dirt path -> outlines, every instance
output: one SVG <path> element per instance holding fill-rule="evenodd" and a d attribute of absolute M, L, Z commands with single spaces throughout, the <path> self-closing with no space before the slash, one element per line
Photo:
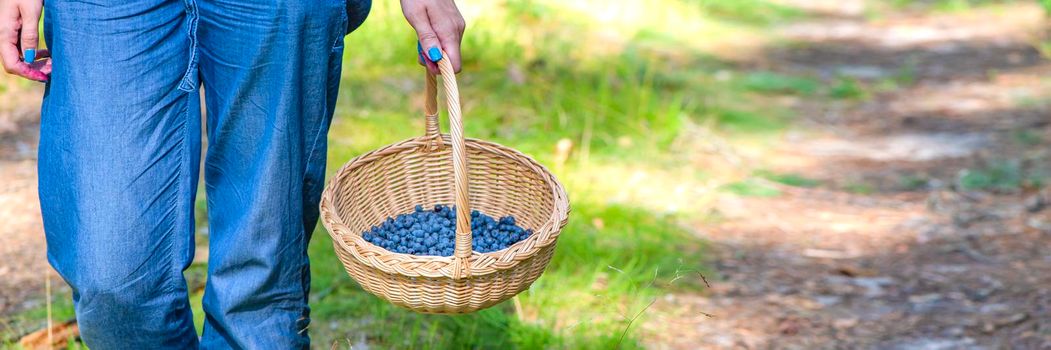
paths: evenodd
<path fill-rule="evenodd" d="M 43 294 L 45 272 L 51 271 L 47 263 L 42 225 L 39 214 L 39 204 L 37 199 L 36 164 L 36 148 L 39 125 L 39 106 L 42 90 L 41 86 L 26 87 L 12 79 L 0 79 L 0 87 L 4 97 L 0 102 L 0 224 L 0 256 L 4 260 L 0 265 L 0 321 L 7 315 L 30 308 L 41 302 L 40 298 L 30 298 Z M 5 325 L 0 325 L 0 331 L 5 331 Z"/>
<path fill-rule="evenodd" d="M 897 86 L 858 100 L 817 99 L 793 104 L 811 133 L 787 136 L 785 145 L 763 160 L 772 170 L 799 174 L 823 182 L 816 188 L 780 186 L 783 195 L 773 198 L 722 197 L 714 211 L 726 219 L 717 224 L 697 224 L 696 235 L 713 243 L 713 264 L 721 280 L 704 294 L 670 294 L 657 302 L 647 324 L 655 348 L 870 348 L 921 349 L 998 348 L 1050 349 L 1051 345 L 1051 209 L 1046 209 L 1051 192 L 1041 192 L 1024 179 L 1024 174 L 1047 174 L 1051 156 L 1051 111 L 1045 101 L 1051 93 L 1051 63 L 1041 58 L 1028 42 L 1042 25 L 1041 12 L 1035 5 L 1012 5 L 997 10 L 927 15 L 899 12 L 876 19 L 863 18 L 854 1 L 842 1 L 843 11 L 827 11 L 834 3 L 818 8 L 822 18 L 783 29 L 791 45 L 776 49 L 754 64 L 784 73 L 818 76 L 826 80 L 850 78 L 869 88 L 893 81 Z M 992 189 L 965 189 L 983 177 L 992 184 Z"/>

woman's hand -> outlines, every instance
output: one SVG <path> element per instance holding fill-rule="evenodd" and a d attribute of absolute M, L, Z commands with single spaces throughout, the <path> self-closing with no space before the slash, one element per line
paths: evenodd
<path fill-rule="evenodd" d="M 39 34 L 38 28 L 42 6 L 42 0 L 0 0 L 0 62 L 7 73 L 24 77 L 28 79 L 44 82 L 48 80 L 48 75 L 51 71 L 51 63 L 48 50 L 38 50 Z"/>
<path fill-rule="evenodd" d="M 419 63 L 426 66 L 433 74 L 440 74 L 435 62 L 443 58 L 439 49 L 444 52 L 457 73 L 461 68 L 461 61 L 460 46 L 465 27 L 465 23 L 453 0 L 400 0 L 404 15 L 409 23 L 418 34 Z"/>

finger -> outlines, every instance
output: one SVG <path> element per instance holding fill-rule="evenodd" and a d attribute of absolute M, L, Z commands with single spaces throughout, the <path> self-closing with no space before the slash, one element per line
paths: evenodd
<path fill-rule="evenodd" d="M 448 58 L 454 69 L 454 72 L 459 73 L 461 69 L 461 62 L 460 43 L 459 39 L 449 38 L 451 39 L 442 40 L 443 46 L 447 60 Z"/>
<path fill-rule="evenodd" d="M 429 59 L 425 58 L 425 55 L 419 42 L 417 42 L 418 56 L 417 55 L 418 63 L 422 66 L 427 67 L 433 73 L 438 69 L 436 63 L 430 61 Z M 439 74 L 441 73 L 436 73 Z"/>
<path fill-rule="evenodd" d="M 440 70 L 436 62 L 431 60 L 425 57 L 424 61 L 426 66 L 430 72 L 436 75 L 441 75 Z"/>
<path fill-rule="evenodd" d="M 18 48 L 12 43 L 2 43 L 0 46 L 0 60 L 5 71 L 6 72 L 12 74 L 17 74 L 20 70 L 18 63 L 20 63 L 20 56 L 18 52 Z"/>
<path fill-rule="evenodd" d="M 20 37 L 20 45 L 23 52 L 23 58 L 25 62 L 33 62 L 36 58 L 36 49 L 38 48 L 39 36 L 39 32 L 38 27 L 41 10 L 39 4 L 35 6 L 29 4 L 33 2 L 23 2 L 19 9 L 21 14 L 22 25 Z"/>
<path fill-rule="evenodd" d="M 437 67 L 434 63 L 442 58 L 440 47 L 440 42 L 437 35 L 432 28 L 424 10 L 413 11 L 410 23 L 417 32 L 419 45 L 420 45 L 424 60 L 429 70 L 434 74 L 439 74 Z"/>
<path fill-rule="evenodd" d="M 43 82 L 48 80 L 47 74 L 39 70 L 35 69 L 21 60 L 16 46 L 9 44 L 2 44 L 0 47 L 0 60 L 5 71 L 12 74 L 24 77 L 29 79 Z"/>
<path fill-rule="evenodd" d="M 459 13 L 454 9 L 453 11 L 442 15 L 440 19 L 431 23 L 439 39 L 442 49 L 453 67 L 455 72 L 459 72 L 461 68 L 461 56 L 460 47 L 465 27 L 465 23 Z"/>
<path fill-rule="evenodd" d="M 50 58 L 50 51 L 47 49 L 37 49 L 36 52 L 36 58 L 39 59 Z"/>
<path fill-rule="evenodd" d="M 18 38 L 17 29 L 13 26 L 5 25 L 0 28 L 0 62 L 5 72 L 12 74 L 17 70 L 15 64 L 18 60 L 17 45 Z M 18 19 L 17 13 L 11 13 L 11 11 L 4 11 L 4 9 L 0 9 L 0 23 L 17 23 Z"/>
<path fill-rule="evenodd" d="M 50 75 L 52 68 L 52 59 L 39 59 L 29 64 L 31 68 L 40 72 L 46 75 Z"/>

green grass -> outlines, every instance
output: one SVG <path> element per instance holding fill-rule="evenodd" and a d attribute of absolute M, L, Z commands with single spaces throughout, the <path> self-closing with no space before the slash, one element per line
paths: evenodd
<path fill-rule="evenodd" d="M 1044 58 L 1051 58 L 1051 40 L 1045 40 L 1035 44 L 1036 48 L 1041 54 Z"/>
<path fill-rule="evenodd" d="M 914 174 L 906 174 L 899 177 L 898 182 L 899 188 L 906 191 L 913 191 L 923 189 L 929 185 L 930 181 L 928 177 L 922 175 Z"/>
<path fill-rule="evenodd" d="M 868 93 L 864 88 L 861 82 L 855 79 L 844 77 L 840 77 L 831 84 L 829 88 L 829 95 L 834 98 L 839 99 L 849 99 L 853 100 L 864 99 L 868 97 Z"/>
<path fill-rule="evenodd" d="M 769 133 L 782 131 L 787 125 L 786 121 L 771 115 L 744 110 L 728 109 L 718 111 L 714 115 L 714 121 L 719 125 L 721 130 L 727 131 L 733 133 Z"/>
<path fill-rule="evenodd" d="M 1019 161 L 1000 161 L 988 165 L 987 167 L 974 169 L 966 169 L 961 172 L 958 178 L 958 183 L 961 188 L 965 190 L 981 190 L 1014 191 L 1020 188 L 1023 184 L 1026 177 Z"/>
<path fill-rule="evenodd" d="M 961 171 L 957 179 L 957 183 L 960 188 L 966 190 L 985 190 L 1011 193 L 1016 192 L 1024 188 L 1040 188 L 1048 182 L 1049 177 L 1045 169 L 1037 166 L 1024 166 L 1021 160 L 1013 159 L 992 162 L 983 167 L 971 169 L 965 169 Z"/>
<path fill-rule="evenodd" d="M 760 0 L 693 0 L 702 6 L 705 12 L 714 16 L 726 18 L 742 22 L 756 24 L 771 24 L 800 18 L 804 16 L 804 13 L 798 9 Z"/>
<path fill-rule="evenodd" d="M 742 83 L 747 90 L 765 93 L 778 93 L 802 95 L 812 95 L 820 88 L 821 84 L 816 80 L 803 77 L 798 77 L 769 72 L 755 72 L 745 76 Z"/>
<path fill-rule="evenodd" d="M 728 184 L 721 187 L 722 190 L 739 196 L 752 197 L 776 197 L 781 195 L 781 190 L 767 183 L 753 179 L 748 179 L 741 181 Z"/>
<path fill-rule="evenodd" d="M 931 9 L 936 11 L 947 12 L 955 12 L 964 11 L 983 6 L 1007 4 L 1015 2 L 1020 2 L 1020 0 L 894 0 L 890 3 L 897 7 L 902 8 L 907 7 Z M 1048 6 L 1047 0 L 1039 0 L 1045 7 Z"/>
<path fill-rule="evenodd" d="M 875 82 L 875 90 L 882 92 L 888 92 L 895 91 L 901 88 L 913 85 L 916 81 L 917 69 L 917 58 L 910 56 L 905 59 L 904 65 L 903 63 L 892 76 L 882 78 Z"/>
<path fill-rule="evenodd" d="M 773 94 L 792 95 L 808 97 L 820 92 L 837 99 L 863 99 L 869 96 L 864 84 L 856 79 L 845 77 L 837 77 L 826 83 L 813 78 L 802 76 L 795 76 L 766 71 L 759 71 L 746 74 L 738 80 L 740 87 L 747 91 L 765 94 Z M 915 78 L 914 65 L 905 64 L 901 67 L 895 75 L 877 82 L 877 86 L 885 90 L 894 90 L 912 84 Z"/>
<path fill-rule="evenodd" d="M 857 194 L 868 195 L 873 193 L 877 190 L 873 185 L 865 183 L 857 182 L 853 182 L 845 185 L 843 190 L 847 192 Z"/>
<path fill-rule="evenodd" d="M 1012 135 L 1015 142 L 1022 146 L 1028 147 L 1032 147 L 1036 146 L 1040 144 L 1044 141 L 1044 137 L 1040 132 L 1029 129 L 1021 129 L 1013 131 Z"/>
<path fill-rule="evenodd" d="M 810 188 L 811 187 L 816 187 L 820 185 L 821 181 L 809 178 L 797 173 L 778 173 L 766 170 L 755 171 L 753 175 L 764 178 L 768 180 L 790 186 Z"/>
<path fill-rule="evenodd" d="M 37 330 L 45 328 L 47 317 L 47 310 L 43 300 L 41 300 L 40 305 L 23 312 L 4 319 L 0 317 L 0 348 L 6 349 L 10 347 L 14 347 L 14 344 L 9 344 L 6 342 L 16 341 L 21 336 Z M 52 298 L 52 319 L 56 322 L 64 322 L 74 318 L 74 312 L 71 299 L 68 294 L 59 293 Z M 54 283 L 53 287 L 58 288 Z"/>

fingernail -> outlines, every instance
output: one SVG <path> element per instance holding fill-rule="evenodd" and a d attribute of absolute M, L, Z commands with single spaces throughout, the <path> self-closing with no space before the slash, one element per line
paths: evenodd
<path fill-rule="evenodd" d="M 417 47 L 418 53 L 422 56 L 423 51 L 422 48 L 421 44 L 418 41 L 417 43 Z"/>
<path fill-rule="evenodd" d="M 36 53 L 35 49 L 25 49 L 24 52 L 24 61 L 27 63 L 31 63 L 36 60 L 35 59 L 35 55 Z"/>
<path fill-rule="evenodd" d="M 428 49 L 428 53 L 429 59 L 433 62 L 437 62 L 442 59 L 442 55 L 440 51 L 437 47 L 432 47 Z"/>

